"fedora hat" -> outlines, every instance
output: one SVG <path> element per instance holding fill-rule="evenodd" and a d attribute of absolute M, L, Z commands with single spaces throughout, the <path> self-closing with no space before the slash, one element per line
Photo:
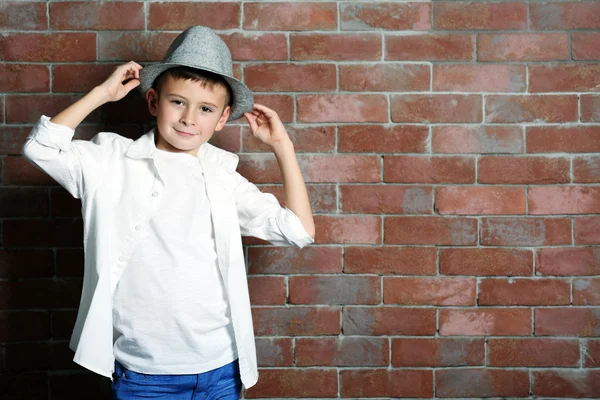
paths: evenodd
<path fill-rule="evenodd" d="M 171 68 L 183 66 L 207 71 L 221 75 L 230 86 L 233 96 L 230 115 L 228 121 L 240 118 L 244 112 L 250 111 L 253 107 L 254 102 L 252 93 L 246 85 L 239 80 L 233 77 L 232 60 L 230 50 L 222 39 L 212 29 L 202 26 L 192 26 L 177 36 L 170 46 L 161 62 L 147 66 L 140 71 L 140 84 L 137 89 L 144 95 L 148 89 L 152 87 L 155 80 L 161 73 Z"/>

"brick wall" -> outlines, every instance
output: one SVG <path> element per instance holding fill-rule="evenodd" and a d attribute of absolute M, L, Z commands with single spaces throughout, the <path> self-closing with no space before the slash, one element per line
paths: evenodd
<path fill-rule="evenodd" d="M 352 2 L 343 0 L 310 2 L 65 2 L 4 2 L 0 4 L 0 156 L 2 163 L 0 195 L 0 387 L 2 399 L 107 399 L 109 382 L 74 365 L 67 345 L 79 300 L 82 268 L 82 230 L 78 203 L 46 176 L 20 158 L 21 143 L 41 114 L 53 115 L 101 81 L 119 63 L 132 59 L 141 62 L 158 61 L 176 34 L 194 23 L 217 29 L 232 50 L 236 72 L 256 94 L 256 100 L 277 110 L 289 128 L 309 190 L 317 222 L 316 244 L 301 251 L 270 247 L 254 239 L 245 239 L 261 376 L 258 385 L 246 393 L 246 398 L 460 398 L 507 397 L 600 398 L 600 110 L 600 1 L 430 2 Z M 240 173 L 282 198 L 281 180 L 274 159 L 242 123 L 233 123 L 215 137 L 215 143 L 241 155 Z M 102 128 L 137 138 L 150 123 L 141 97 L 134 92 L 119 104 L 110 104 L 93 113 L 77 131 L 79 138 L 89 138 Z"/>

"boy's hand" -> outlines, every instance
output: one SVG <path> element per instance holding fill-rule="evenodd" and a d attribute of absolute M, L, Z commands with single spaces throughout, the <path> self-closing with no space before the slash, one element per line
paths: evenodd
<path fill-rule="evenodd" d="M 126 96 L 129 92 L 140 84 L 139 77 L 139 71 L 144 68 L 135 62 L 131 61 L 117 67 L 113 72 L 99 87 L 105 93 L 107 102 L 114 102 L 119 100 Z M 128 83 L 123 84 L 126 80 Z"/>
<path fill-rule="evenodd" d="M 273 110 L 263 105 L 255 103 L 252 111 L 244 113 L 244 115 L 250 126 L 253 135 L 272 148 L 279 146 L 279 145 L 291 143 L 289 136 L 284 126 L 277 113 Z"/>

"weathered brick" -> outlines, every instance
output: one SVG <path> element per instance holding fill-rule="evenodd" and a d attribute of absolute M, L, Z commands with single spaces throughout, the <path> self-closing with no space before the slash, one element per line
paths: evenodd
<path fill-rule="evenodd" d="M 343 311 L 343 331 L 344 335 L 367 335 L 371 336 L 392 335 L 433 335 L 436 329 L 435 314 L 435 309 L 431 308 L 361 307 L 345 307 Z"/>
<path fill-rule="evenodd" d="M 379 153 L 381 152 L 386 153 L 390 152 L 397 153 L 422 153 L 426 152 L 429 133 L 427 126 L 401 125 L 396 125 L 390 126 L 371 124 L 367 125 L 342 125 L 338 127 L 338 152 L 356 152 L 365 153 L 372 152 Z"/>
<path fill-rule="evenodd" d="M 531 335 L 531 313 L 530 309 L 520 308 L 486 308 L 480 307 L 476 309 L 440 309 L 439 334 L 443 336 L 453 336 L 457 335 L 464 336 L 522 336 Z"/>
<path fill-rule="evenodd" d="M 48 376 L 46 372 L 33 372 L 25 374 L 21 373 L 11 374 L 5 373 L 0 376 L 0 385 L 2 385 L 3 391 L 3 396 L 9 399 L 24 399 L 49 400 L 48 386 Z"/>
<path fill-rule="evenodd" d="M 221 131 L 215 132 L 209 141 L 209 143 L 218 147 L 225 150 L 235 153 L 239 153 L 241 150 L 241 127 L 232 125 L 226 125 Z"/>
<path fill-rule="evenodd" d="M 477 95 L 441 94 L 411 94 L 409 95 L 391 95 L 391 118 L 393 122 L 426 123 L 441 123 L 482 122 L 482 105 L 481 96 Z"/>
<path fill-rule="evenodd" d="M 379 277 L 369 276 L 295 276 L 289 278 L 289 304 L 326 304 L 330 305 L 343 304 L 381 304 L 381 283 Z"/>
<path fill-rule="evenodd" d="M 590 275 L 595 275 L 600 274 L 600 249 L 596 247 L 561 247 L 556 248 L 545 248 L 537 250 L 536 259 L 536 273 L 539 275 L 553 276 Z"/>
<path fill-rule="evenodd" d="M 524 92 L 526 89 L 526 67 L 523 65 L 503 65 L 481 64 L 439 64 L 433 66 L 433 90 L 440 91 L 492 92 Z"/>
<path fill-rule="evenodd" d="M 50 317 L 51 325 L 50 324 L 51 337 L 54 339 L 70 339 L 76 320 L 77 310 L 53 310 Z"/>
<path fill-rule="evenodd" d="M 286 302 L 286 285 L 284 277 L 260 276 L 255 276 L 253 277 L 249 277 L 248 281 L 251 304 L 258 305 L 284 305 Z"/>
<path fill-rule="evenodd" d="M 524 151 L 524 141 L 521 127 L 511 126 L 492 126 L 488 125 L 476 126 L 433 126 L 431 148 L 434 153 L 520 153 Z"/>
<path fill-rule="evenodd" d="M 136 60 L 137 61 L 158 61 L 162 59 L 171 43 L 176 36 L 176 33 L 158 32 L 142 32 L 102 32 L 98 33 L 98 41 L 99 45 L 98 52 L 98 60 L 105 61 L 111 60 L 122 61 Z"/>
<path fill-rule="evenodd" d="M 3 161 L 4 161 L 2 170 L 3 176 L 2 183 L 11 185 L 15 184 L 20 185 L 56 185 L 54 179 L 31 164 L 22 157 L 4 157 Z"/>
<path fill-rule="evenodd" d="M 600 278 L 579 278 L 573 280 L 573 305 L 600 305 Z"/>
<path fill-rule="evenodd" d="M 589 155 L 591 156 L 586 156 L 574 157 L 572 167 L 573 171 L 573 183 L 600 183 L 600 155 Z"/>
<path fill-rule="evenodd" d="M 384 159 L 384 182 L 390 182 L 413 183 L 475 183 L 475 161 L 472 157 L 452 156 L 386 156 Z"/>
<path fill-rule="evenodd" d="M 382 37 L 377 34 L 362 33 L 326 34 L 312 34 L 292 34 L 290 37 L 291 42 L 290 46 L 291 56 L 291 60 L 331 60 L 335 61 L 354 60 L 379 60 L 382 55 Z"/>
<path fill-rule="evenodd" d="M 285 34 L 279 33 L 259 33 L 238 32 L 220 36 L 228 46 L 231 52 L 233 60 L 242 61 L 259 60 L 263 61 L 286 60 L 288 59 L 288 46 Z"/>
<path fill-rule="evenodd" d="M 366 397 L 375 397 L 396 398 L 401 397 L 432 398 L 433 394 L 433 372 L 430 370 L 401 370 L 379 369 L 345 370 L 340 372 L 341 390 L 340 395 L 345 398 Z"/>
<path fill-rule="evenodd" d="M 343 336 L 337 338 L 299 338 L 296 342 L 296 366 L 352 366 L 356 367 L 373 366 L 387 366 L 389 363 L 389 346 L 387 338 L 370 338 Z"/>
<path fill-rule="evenodd" d="M 306 187 L 308 192 L 309 200 L 313 213 L 333 213 L 337 211 L 337 194 L 335 185 L 331 184 L 308 184 Z M 262 185 L 258 188 L 264 192 L 274 194 L 282 206 L 286 206 L 285 195 L 283 185 Z"/>
<path fill-rule="evenodd" d="M 332 153 L 335 148 L 335 127 L 331 126 L 284 126 L 294 146 L 295 153 L 310 152 L 325 152 Z M 259 139 L 253 136 L 249 127 L 246 126 L 242 128 L 242 141 L 244 152 L 272 152 L 271 148 Z"/>
<path fill-rule="evenodd" d="M 297 117 L 299 122 L 308 122 L 312 123 L 321 122 L 388 122 L 388 106 L 387 97 L 382 94 L 320 94 L 318 95 L 299 95 L 297 99 Z"/>
<path fill-rule="evenodd" d="M 84 256 L 83 249 L 58 249 L 56 252 L 56 276 L 61 277 L 82 277 L 84 270 Z"/>
<path fill-rule="evenodd" d="M 583 367 L 589 368 L 598 367 L 600 364 L 600 339 L 587 339 L 582 342 L 583 360 Z"/>
<path fill-rule="evenodd" d="M 481 222 L 480 243 L 485 246 L 543 246 L 571 244 L 571 223 L 570 219 L 564 218 L 521 218 L 512 217 L 508 218 L 484 218 Z"/>
<path fill-rule="evenodd" d="M 485 352 L 483 339 L 468 338 L 396 338 L 392 340 L 392 366 L 397 367 L 439 367 L 462 366 L 479 366 L 483 365 L 484 361 Z"/>
<path fill-rule="evenodd" d="M 48 216 L 49 206 L 48 190 L 41 188 L 11 187 L 4 187 L 0 189 L 0 217 L 41 217 Z"/>
<path fill-rule="evenodd" d="M 0 142 L 0 154 L 5 155 L 21 155 L 23 145 L 25 142 L 27 137 L 33 128 L 26 126 L 5 126 L 0 126 L 0 136 L 2 139 Z"/>
<path fill-rule="evenodd" d="M 324 3 L 309 2 L 305 3 L 284 2 L 280 3 L 262 3 L 244 3 L 244 18 L 243 27 L 247 30 L 261 30 L 265 31 L 272 30 L 294 31 L 307 30 L 335 30 L 337 27 L 337 20 L 338 16 L 336 3 L 332 2 Z"/>
<path fill-rule="evenodd" d="M 469 398 L 500 397 L 525 397 L 529 396 L 530 381 L 528 370 L 510 370 L 479 368 L 475 369 L 461 369 L 444 369 L 436 370 L 435 374 L 436 378 L 436 395 L 442 397 Z"/>
<path fill-rule="evenodd" d="M 54 255 L 52 250 L 9 251 L 3 250 L 0 253 L 0 279 L 27 278 L 38 278 L 51 277 L 54 272 Z"/>
<path fill-rule="evenodd" d="M 337 307 L 292 307 L 288 308 L 280 307 L 263 307 L 252 309 L 254 324 L 254 328 L 256 336 L 305 336 L 338 335 L 340 332 L 340 309 Z"/>
<path fill-rule="evenodd" d="M 73 95 L 58 95 L 51 94 L 47 95 L 14 95 L 6 96 L 6 121 L 16 123 L 37 123 L 41 115 L 46 115 L 51 117 L 57 114 L 79 99 L 79 96 Z M 95 122 L 99 121 L 101 115 L 100 110 L 96 109 L 84 120 L 87 122 Z"/>
<path fill-rule="evenodd" d="M 549 122 L 568 122 L 577 121 L 578 117 L 578 101 L 577 96 L 567 95 L 537 95 L 533 96 L 517 95 L 491 95 L 486 97 L 486 114 L 485 118 L 486 122 L 497 123 Z"/>
<path fill-rule="evenodd" d="M 574 233 L 575 239 L 575 244 L 600 244 L 600 216 L 588 216 L 584 217 L 576 217 L 574 221 L 575 221 L 575 229 Z"/>
<path fill-rule="evenodd" d="M 325 369 L 288 369 L 268 369 L 260 370 L 261 380 L 244 394 L 246 398 L 265 398 L 308 397 L 336 397 L 338 392 L 338 381 L 337 372 L 335 368 Z"/>
<path fill-rule="evenodd" d="M 444 248 L 440 250 L 440 273 L 444 275 L 507 276 L 533 276 L 533 255 L 531 250 L 517 249 L 489 248 Z"/>
<path fill-rule="evenodd" d="M 495 339 L 493 338 L 488 340 L 489 362 L 489 366 L 500 367 L 520 367 L 524 366 L 533 367 L 549 367 L 554 366 L 575 367 L 579 367 L 579 344 L 578 340 L 568 339 L 547 339 L 531 338 L 509 339 Z"/>
<path fill-rule="evenodd" d="M 527 151 L 531 153 L 536 152 L 573 152 L 577 153 L 600 152 L 600 128 L 592 126 L 532 126 L 527 128 L 526 135 Z"/>
<path fill-rule="evenodd" d="M 290 247 L 272 248 L 274 247 L 252 247 L 248 249 L 249 274 L 291 274 L 314 273 L 340 273 L 342 269 L 342 254 L 341 247 L 328 247 L 310 246 L 301 250 Z"/>
<path fill-rule="evenodd" d="M 153 3 L 149 4 L 148 30 L 182 30 L 194 25 L 202 25 L 217 30 L 236 29 L 240 27 L 241 4 L 227 1 L 223 2 L 175 2 Z"/>
<path fill-rule="evenodd" d="M 34 309 L 73 308 L 78 306 L 81 293 L 81 281 L 72 279 L 28 279 L 30 280 L 10 281 L 4 281 L 0 282 L 0 309 Z"/>
<path fill-rule="evenodd" d="M 4 342 L 10 341 L 45 340 L 50 338 L 49 316 L 47 311 L 0 311 L 0 339 Z"/>
<path fill-rule="evenodd" d="M 347 186 L 340 186 L 341 209 L 342 213 L 393 214 L 432 214 L 432 188 L 420 186 L 372 185 L 349 185 Z"/>
<path fill-rule="evenodd" d="M 510 30 L 527 29 L 528 7 L 526 3 L 517 2 L 495 3 L 483 2 L 485 3 L 467 2 L 441 2 L 435 4 L 434 15 L 435 13 L 435 28 L 438 30 Z"/>
<path fill-rule="evenodd" d="M 5 92 L 49 92 L 49 71 L 48 67 L 43 65 L 19 64 L 0 64 L 0 91 Z"/>
<path fill-rule="evenodd" d="M 62 62 L 85 61 L 96 61 L 96 33 L 7 33 L 0 36 L 0 60 L 5 61 L 32 62 Z"/>
<path fill-rule="evenodd" d="M 448 277 L 436 278 L 384 277 L 384 304 L 419 305 L 458 306 L 475 306 L 476 302 L 477 282 L 475 278 L 452 278 Z"/>
<path fill-rule="evenodd" d="M 385 244 L 439 245 L 437 246 L 450 245 L 472 245 L 476 244 L 477 238 L 477 220 L 473 218 L 453 218 L 428 216 L 426 217 L 386 217 L 384 221 L 385 239 Z"/>
<path fill-rule="evenodd" d="M 431 5 L 426 3 L 375 3 L 361 2 L 359 3 L 340 3 L 341 19 L 341 30 L 396 30 L 400 31 L 415 30 L 431 30 Z"/>
<path fill-rule="evenodd" d="M 600 213 L 600 187 L 586 186 L 554 186 L 550 187 L 536 187 L 528 188 L 529 206 L 529 214 L 595 214 Z"/>
<path fill-rule="evenodd" d="M 254 99 L 255 103 L 266 105 L 277 112 L 283 123 L 288 123 L 293 121 L 294 117 L 294 99 L 291 95 L 273 94 L 255 94 Z M 245 125 L 248 121 L 242 116 L 239 120 Z"/>
<path fill-rule="evenodd" d="M 363 246 L 357 247 L 347 246 L 344 252 L 344 273 L 349 274 L 355 273 L 360 274 L 369 273 L 383 275 L 436 275 L 436 252 L 434 248 L 418 247 L 401 247 L 397 246 L 367 247 Z"/>
<path fill-rule="evenodd" d="M 293 339 L 289 338 L 255 338 L 258 366 L 277 367 L 292 366 L 294 362 Z"/>
<path fill-rule="evenodd" d="M 600 64 L 554 64 L 552 65 L 531 65 L 529 71 L 529 92 L 579 92 L 598 91 L 600 87 Z"/>
<path fill-rule="evenodd" d="M 104 3 L 82 2 L 67 2 L 63 3 L 50 3 L 50 28 L 58 30 L 143 30 L 145 23 L 144 3 L 138 2 L 112 2 Z"/>
<path fill-rule="evenodd" d="M 340 90 L 355 91 L 390 91 L 394 92 L 411 91 L 429 91 L 430 83 L 430 66 L 419 64 L 381 63 L 380 64 L 360 65 L 339 65 L 340 81 Z M 332 82 L 335 87 L 335 77 Z"/>
<path fill-rule="evenodd" d="M 566 183 L 570 182 L 570 160 L 566 158 L 540 157 L 488 156 L 479 157 L 478 164 L 478 182 L 486 184 L 547 184 Z"/>
<path fill-rule="evenodd" d="M 473 59 L 474 37 L 468 34 L 421 34 L 417 35 L 385 35 L 385 59 L 391 61 L 395 60 L 418 61 L 469 61 Z"/>
<path fill-rule="evenodd" d="M 0 30 L 46 30 L 48 26 L 48 22 L 46 12 L 46 6 L 47 2 L 28 2 L 8 1 L 0 4 Z"/>
<path fill-rule="evenodd" d="M 244 67 L 245 84 L 253 91 L 264 91 L 268 92 L 279 91 L 335 91 L 336 87 L 336 70 L 335 65 L 331 64 L 254 64 Z"/>
<path fill-rule="evenodd" d="M 583 1 L 581 2 L 550 2 L 538 4 L 534 3 L 531 4 L 531 29 L 596 29 L 600 28 L 600 4 L 593 2 Z"/>
<path fill-rule="evenodd" d="M 477 37 L 477 61 L 544 61 L 565 60 L 569 60 L 569 38 L 568 33 L 517 33 L 479 34 Z"/>
<path fill-rule="evenodd" d="M 50 220 L 22 220 L 12 219 L 3 221 L 2 230 L 2 243 L 6 248 L 13 247 L 35 247 L 48 246 L 77 247 L 82 246 L 83 229 L 81 220 L 68 220 L 64 219 Z"/>
<path fill-rule="evenodd" d="M 532 393 L 535 396 L 543 396 L 565 398 L 600 398 L 600 390 L 597 383 L 600 381 L 600 371 L 596 370 L 583 370 L 577 369 L 573 370 L 561 369 L 559 370 L 546 370 L 532 371 L 533 382 Z"/>
<path fill-rule="evenodd" d="M 316 216 L 315 223 L 319 228 L 316 233 L 315 242 L 321 244 L 327 243 L 340 244 L 350 243 L 373 244 L 381 244 L 382 239 L 381 224 L 381 218 L 378 216 Z"/>
<path fill-rule="evenodd" d="M 574 60 L 600 60 L 600 48 L 598 44 L 600 40 L 600 32 L 572 32 L 572 56 Z"/>
<path fill-rule="evenodd" d="M 600 95 L 580 95 L 581 116 L 581 122 L 600 122 Z"/>
<path fill-rule="evenodd" d="M 570 304 L 570 284 L 567 280 L 553 279 L 543 279 L 539 278 L 529 279 L 522 278 L 518 279 L 505 279 L 489 278 L 479 282 L 478 304 L 483 306 L 488 305 L 534 306 L 539 305 L 543 306 L 554 305 L 566 305 Z"/>
<path fill-rule="evenodd" d="M 522 188 L 506 187 L 468 187 L 459 186 L 455 187 L 442 187 L 437 189 L 435 200 L 435 208 L 438 214 L 461 214 L 465 215 L 484 214 L 525 214 L 526 210 L 526 203 L 525 192 Z"/>
<path fill-rule="evenodd" d="M 535 329 L 534 335 L 539 336 L 568 336 L 591 337 L 598 337 L 600 334 L 600 307 L 564 307 L 560 308 L 538 308 L 534 309 Z"/>
<path fill-rule="evenodd" d="M 117 66 L 117 64 L 62 64 L 52 66 L 52 73 L 53 77 L 52 88 L 52 92 L 88 92 L 96 86 L 104 82 Z"/>

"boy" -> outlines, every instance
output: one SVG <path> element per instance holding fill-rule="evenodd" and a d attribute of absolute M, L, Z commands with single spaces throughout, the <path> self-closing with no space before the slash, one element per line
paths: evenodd
<path fill-rule="evenodd" d="M 302 247 L 313 242 L 314 224 L 308 197 L 292 144 L 276 112 L 254 102 L 247 86 L 233 77 L 230 51 L 216 33 L 205 27 L 192 27 L 177 36 L 161 63 L 144 68 L 133 62 L 119 66 L 104 83 L 51 119 L 43 115 L 22 149 L 25 157 L 54 178 L 75 197 L 81 199 L 84 224 L 85 267 L 81 303 L 70 346 L 75 352 L 74 361 L 90 370 L 111 378 L 113 398 L 126 399 L 157 397 L 164 399 L 238 399 L 242 388 L 254 385 L 258 379 L 252 321 L 240 234 L 262 238 L 276 244 Z M 207 143 L 215 131 L 220 131 L 227 121 L 245 116 L 253 134 L 272 148 L 280 166 L 285 189 L 286 208 L 282 208 L 273 195 L 263 193 L 235 171 L 239 157 Z M 138 85 L 146 97 L 150 113 L 156 117 L 157 127 L 135 141 L 110 133 L 101 133 L 89 142 L 72 140 L 75 128 L 93 110 L 106 102 L 119 100 Z"/>

